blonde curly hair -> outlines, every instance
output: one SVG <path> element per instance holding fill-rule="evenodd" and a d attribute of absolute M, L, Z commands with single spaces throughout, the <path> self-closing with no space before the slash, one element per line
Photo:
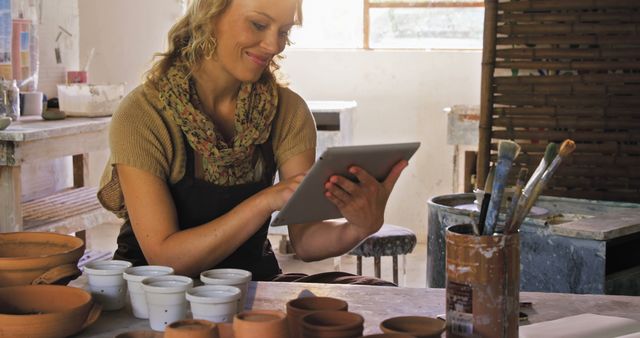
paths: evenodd
<path fill-rule="evenodd" d="M 170 68 L 179 58 L 184 58 L 192 69 L 198 65 L 205 56 L 205 52 L 200 46 L 206 43 L 210 38 L 210 25 L 212 21 L 226 10 L 233 0 L 191 0 L 188 8 L 185 14 L 173 25 L 168 34 L 168 47 L 166 52 L 154 54 L 154 59 L 156 59 L 149 70 L 146 74 L 146 80 L 153 84 L 157 84 L 158 80 L 165 75 Z M 276 60 L 283 58 L 279 55 L 272 59 L 269 66 L 262 76 L 260 80 L 274 80 L 277 78 L 275 74 L 279 67 Z M 302 25 L 302 0 L 297 0 L 298 2 L 294 19 L 296 25 Z M 290 44 L 288 40 L 286 44 Z"/>

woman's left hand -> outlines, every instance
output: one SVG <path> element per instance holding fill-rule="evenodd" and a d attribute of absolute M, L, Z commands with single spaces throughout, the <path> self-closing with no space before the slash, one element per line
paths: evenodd
<path fill-rule="evenodd" d="M 391 171 L 384 181 L 379 182 L 362 168 L 354 167 L 349 168 L 349 172 L 355 175 L 359 182 L 354 182 L 342 176 L 335 175 L 331 176 L 325 184 L 325 196 L 336 205 L 342 214 L 348 221 L 351 225 L 355 226 L 363 238 L 379 230 L 384 221 L 384 212 L 387 201 L 395 184 L 401 173 L 408 164 L 404 159 L 395 164 Z"/>

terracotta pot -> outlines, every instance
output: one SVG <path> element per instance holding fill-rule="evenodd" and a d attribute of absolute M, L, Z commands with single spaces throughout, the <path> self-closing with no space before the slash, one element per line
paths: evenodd
<path fill-rule="evenodd" d="M 380 329 L 385 333 L 404 333 L 419 338 L 439 338 L 446 327 L 446 322 L 440 319 L 422 316 L 402 316 L 387 319 L 380 323 Z"/>
<path fill-rule="evenodd" d="M 235 338 L 235 336 L 233 330 L 233 324 L 231 323 L 217 323 L 216 326 L 217 326 L 219 338 Z"/>
<path fill-rule="evenodd" d="M 0 233 L 0 287 L 33 284 L 66 284 L 80 275 L 81 271 L 77 268 L 77 264 L 84 252 L 84 242 L 76 237 L 54 233 L 26 232 L 17 232 L 13 233 Z"/>
<path fill-rule="evenodd" d="M 289 338 L 288 326 L 286 320 L 286 315 L 284 312 L 276 310 L 251 310 L 239 313 L 234 317 L 233 324 L 233 329 L 235 338 L 256 338 L 258 333 L 261 338 Z"/>
<path fill-rule="evenodd" d="M 344 300 L 328 297 L 306 297 L 304 298 L 299 298 L 291 300 L 286 303 L 287 317 L 290 333 L 292 338 L 298 338 L 302 337 L 302 331 L 300 318 L 307 314 L 319 311 L 348 311 L 348 304 Z"/>
<path fill-rule="evenodd" d="M 364 325 L 364 318 L 360 315 L 352 312 L 342 311 L 319 311 L 305 315 L 301 318 L 302 326 L 302 337 L 319 338 L 323 337 L 328 338 L 353 338 L 362 336 Z"/>
<path fill-rule="evenodd" d="M 201 320 L 188 319 L 174 322 L 168 325 L 165 330 L 164 338 L 219 338 L 218 331 L 215 324 L 209 321 Z"/>
<path fill-rule="evenodd" d="M 149 330 L 145 330 L 143 331 L 135 331 L 125 332 L 117 335 L 115 338 L 163 338 L 164 335 L 162 333 Z"/>
<path fill-rule="evenodd" d="M 390 333 L 382 333 L 380 334 L 375 334 L 363 336 L 360 338 L 417 338 L 414 336 L 406 334 Z"/>
<path fill-rule="evenodd" d="M 52 338 L 65 337 L 75 334 L 96 321 L 100 314 L 101 308 L 98 303 L 94 303 L 90 294 L 82 289 L 72 287 L 53 285 L 30 285 L 0 288 L 0 338 L 28 337 L 33 338 Z"/>

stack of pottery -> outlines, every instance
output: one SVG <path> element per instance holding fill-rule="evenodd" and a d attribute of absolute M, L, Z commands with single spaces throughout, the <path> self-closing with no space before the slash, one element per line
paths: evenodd
<path fill-rule="evenodd" d="M 59 284 L 64 285 L 82 273 L 77 267 L 77 263 L 84 253 L 84 242 L 80 239 L 72 236 L 53 233 L 25 232 L 18 232 L 14 233 L 0 233 L 0 287 L 34 284 Z"/>
<path fill-rule="evenodd" d="M 4 338 L 27 337 L 50 338 L 66 337 L 79 332 L 97 320 L 100 314 L 101 308 L 99 304 L 94 302 L 91 295 L 82 289 L 72 287 L 56 285 L 25 285 L 0 288 L 0 337 Z"/>
<path fill-rule="evenodd" d="M 290 332 L 292 338 L 302 338 L 302 327 L 301 318 L 308 314 L 319 311 L 348 311 L 348 305 L 344 300 L 328 297 L 307 297 L 290 300 L 286 305 L 287 318 Z"/>
<path fill-rule="evenodd" d="M 302 337 L 307 338 L 356 338 L 362 336 L 364 328 L 364 318 L 360 315 L 352 312 L 344 311 L 319 311 L 305 315 L 302 319 Z"/>
<path fill-rule="evenodd" d="M 233 330 L 235 338 L 254 338 L 258 337 L 263 338 L 290 338 L 285 313 L 277 310 L 251 310 L 242 312 L 236 315 L 233 320 Z"/>

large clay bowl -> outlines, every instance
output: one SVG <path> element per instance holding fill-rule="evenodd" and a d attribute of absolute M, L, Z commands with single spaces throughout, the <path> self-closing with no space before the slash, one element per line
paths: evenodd
<path fill-rule="evenodd" d="M 77 264 L 84 252 L 84 242 L 80 239 L 72 236 L 54 233 L 34 232 L 17 232 L 13 233 L 0 233 L 0 287 L 33 284 L 66 284 L 71 280 L 79 276 L 82 272 L 77 268 Z"/>
<path fill-rule="evenodd" d="M 66 337 L 77 333 L 97 320 L 101 309 L 100 305 L 93 302 L 91 295 L 82 289 L 72 287 L 55 285 L 27 285 L 0 288 L 0 338 L 28 337 L 33 338 L 51 338 Z"/>

